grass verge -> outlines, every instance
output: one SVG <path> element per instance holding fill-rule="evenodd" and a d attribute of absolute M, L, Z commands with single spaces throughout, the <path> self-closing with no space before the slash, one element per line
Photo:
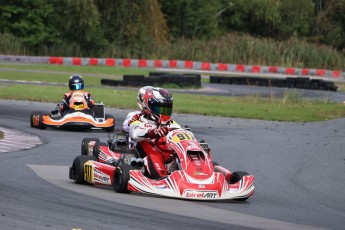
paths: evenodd
<path fill-rule="evenodd" d="M 208 115 L 237 118 L 257 119 L 282 121 L 305 122 L 327 120 L 345 117 L 345 109 L 343 104 L 326 101 L 309 101 L 286 95 L 282 98 L 262 98 L 255 96 L 242 97 L 210 96 L 182 94 L 174 93 L 174 112 L 179 113 Z M 63 94 L 66 92 L 66 87 L 56 86 L 42 86 L 30 85 L 30 88 L 26 85 L 2 85 L 0 92 L 0 98 L 5 99 L 23 100 L 47 102 L 60 102 Z M 130 90 L 123 90 L 107 88 L 92 88 L 91 92 L 96 102 L 103 102 L 106 106 L 118 108 L 133 109 L 137 109 L 136 100 L 136 91 Z M 51 108 L 47 108 L 47 113 Z"/>
<path fill-rule="evenodd" d="M 180 113 L 209 115 L 226 117 L 256 119 L 284 121 L 318 121 L 345 117 L 345 109 L 343 104 L 329 102 L 328 100 L 318 101 L 312 101 L 304 100 L 298 96 L 294 90 L 290 90 L 281 98 L 262 98 L 258 96 L 239 97 L 211 96 L 194 95 L 174 93 L 174 112 Z M 99 66 L 64 66 L 54 65 L 16 64 L 0 63 L 0 79 L 31 81 L 52 82 L 63 84 L 67 82 L 69 76 L 74 73 L 78 73 L 83 76 L 86 85 L 85 89 L 91 93 L 97 102 L 102 102 L 107 106 L 118 108 L 137 109 L 136 100 L 136 91 L 132 90 L 121 90 L 114 88 L 101 88 L 92 86 L 100 86 L 100 78 L 121 79 L 123 74 L 139 74 L 147 76 L 150 71 L 146 69 Z M 51 102 L 57 103 L 61 101 L 61 97 L 67 90 L 66 86 L 26 85 L 19 85 L 0 85 L 0 98 L 5 99 L 25 100 Z M 47 112 L 51 109 L 47 107 Z"/>

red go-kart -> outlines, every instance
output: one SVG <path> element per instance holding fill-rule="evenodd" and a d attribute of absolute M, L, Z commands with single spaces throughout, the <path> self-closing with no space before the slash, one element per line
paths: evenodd
<path fill-rule="evenodd" d="M 211 155 L 207 143 L 199 143 L 195 138 L 192 132 L 186 129 L 181 128 L 172 130 L 166 136 L 156 140 L 152 140 L 152 144 L 161 151 L 168 149 L 172 150 L 173 154 L 172 161 L 166 165 L 169 172 L 166 177 L 157 180 L 151 178 L 145 170 L 144 161 L 135 150 L 125 150 L 124 146 L 128 145 L 126 133 L 117 132 L 115 138 L 104 143 L 94 138 L 85 138 L 82 142 L 81 148 L 82 155 L 75 157 L 69 173 L 69 178 L 73 180 L 78 184 L 83 184 L 108 185 L 113 187 L 116 192 L 121 193 L 128 193 L 132 192 L 143 193 L 167 197 L 198 200 L 237 200 L 244 201 L 254 194 L 254 176 L 242 171 L 232 172 L 216 163 L 212 161 Z"/>

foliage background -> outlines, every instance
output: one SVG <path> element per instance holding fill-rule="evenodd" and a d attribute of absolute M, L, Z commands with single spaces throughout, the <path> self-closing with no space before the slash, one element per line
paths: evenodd
<path fill-rule="evenodd" d="M 0 0 L 0 53 L 18 55 L 104 57 L 158 59 L 172 59 L 262 65 L 274 65 L 306 68 L 345 69 L 345 0 L 211 0 L 106 0 Z"/>

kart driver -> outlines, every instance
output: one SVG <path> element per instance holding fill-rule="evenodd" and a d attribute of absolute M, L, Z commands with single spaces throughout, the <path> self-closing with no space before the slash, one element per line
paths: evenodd
<path fill-rule="evenodd" d="M 161 151 L 164 145 L 164 140 L 158 138 L 166 136 L 169 131 L 169 128 L 180 128 L 181 126 L 171 119 L 173 104 L 173 97 L 168 91 L 162 88 L 156 88 L 149 86 L 147 86 L 140 89 L 138 93 L 137 100 L 139 111 L 129 113 L 123 125 L 124 130 L 129 132 L 130 140 L 134 145 L 140 156 L 140 157 L 144 158 L 144 162 L 146 170 L 153 179 L 159 179 L 166 176 L 168 173 L 165 164 L 169 163 L 172 160 L 173 154 L 170 149 L 165 149 Z M 157 148 L 154 146 L 161 146 L 162 148 Z M 160 140 L 163 142 L 156 142 Z"/>
<path fill-rule="evenodd" d="M 70 92 L 65 93 L 62 100 L 61 104 L 58 104 L 56 110 L 52 111 L 51 113 L 51 117 L 54 118 L 60 118 L 65 111 L 69 110 L 69 101 L 71 97 L 74 92 L 78 91 L 82 92 L 85 99 L 89 108 L 93 107 L 95 103 L 93 99 L 92 98 L 90 93 L 84 91 L 84 82 L 83 78 L 79 75 L 77 74 L 73 74 L 69 79 L 68 85 L 69 85 Z"/>

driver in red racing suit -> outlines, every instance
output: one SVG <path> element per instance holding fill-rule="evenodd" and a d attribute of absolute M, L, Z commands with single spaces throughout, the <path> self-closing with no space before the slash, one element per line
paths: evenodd
<path fill-rule="evenodd" d="M 160 88 L 147 87 L 138 92 L 138 104 L 141 111 L 129 113 L 125 122 L 124 127 L 127 120 L 129 127 L 129 134 L 131 142 L 133 143 L 141 158 L 144 158 L 144 162 L 146 170 L 153 179 L 159 179 L 166 176 L 168 173 L 165 164 L 169 163 L 173 158 L 173 152 L 169 149 L 164 149 L 164 139 L 170 128 L 178 128 L 182 127 L 171 119 L 173 104 L 173 97 L 167 90 Z M 154 143 L 159 140 L 161 142 Z"/>

